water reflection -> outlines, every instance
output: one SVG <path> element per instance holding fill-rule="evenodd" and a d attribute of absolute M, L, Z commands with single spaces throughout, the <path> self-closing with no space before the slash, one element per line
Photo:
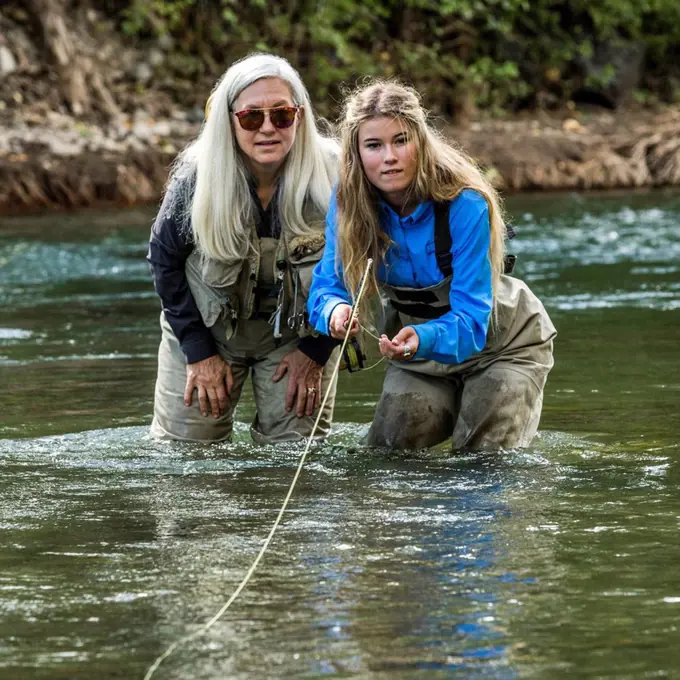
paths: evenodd
<path fill-rule="evenodd" d="M 415 677 L 422 672 L 462 670 L 473 676 L 494 669 L 496 678 L 514 675 L 505 617 L 498 608 L 516 586 L 532 579 L 505 570 L 500 560 L 508 550 L 507 537 L 497 533 L 501 522 L 511 514 L 506 490 L 522 483 L 507 460 L 496 457 L 447 458 L 425 455 L 403 459 L 366 452 L 353 454 L 341 446 L 334 446 L 330 454 L 326 448 L 307 469 L 286 521 L 251 586 L 242 595 L 239 603 L 179 660 L 166 662 L 181 669 L 188 654 L 195 672 L 207 662 L 206 672 L 195 677 L 211 677 L 211 671 L 237 678 L 263 672 L 275 657 L 282 675 L 354 672 L 364 676 Z M 176 639 L 179 620 L 199 625 L 217 610 L 220 592 L 225 601 L 259 548 L 255 535 L 264 536 L 275 515 L 293 471 L 294 460 L 273 452 L 242 467 L 232 450 L 230 472 L 210 480 L 164 479 L 162 494 L 154 494 L 155 504 L 162 499 L 163 511 L 157 514 L 166 570 L 191 583 L 191 596 L 185 592 L 183 608 L 159 609 L 159 617 Z M 197 564 L 198 546 L 186 547 L 186 542 L 198 542 L 202 553 L 208 541 L 213 562 L 208 569 Z M 261 664 L 253 659 L 254 646 L 264 658 Z M 262 498 L 262 488 L 280 491 Z"/>
<path fill-rule="evenodd" d="M 358 443 L 367 426 L 350 425 L 327 445 L 314 449 L 284 522 L 252 583 L 216 626 L 164 662 L 160 677 L 231 678 L 275 677 L 315 677 L 328 673 L 361 677 L 517 677 L 541 669 L 552 676 L 581 662 L 594 673 L 619 667 L 637 650 L 624 640 L 634 624 L 654 651 L 649 662 L 668 649 L 665 636 L 673 623 L 661 608 L 673 606 L 680 584 L 671 566 L 679 557 L 669 516 L 676 505 L 678 447 L 637 447 L 634 452 L 557 434 L 541 436 L 535 451 L 452 458 L 443 450 L 402 457 L 361 450 Z M 7 544 L 1 555 L 3 619 L 0 664 L 16 679 L 59 668 L 70 677 L 105 677 L 123 662 L 128 677 L 138 676 L 171 643 L 205 623 L 227 599 L 254 558 L 275 517 L 294 472 L 300 448 L 254 448 L 242 424 L 235 443 L 203 447 L 147 441 L 144 428 L 123 428 L 33 440 L 1 440 L 0 455 L 4 471 L 0 508 Z M 600 653 L 585 661 L 584 640 Z"/>

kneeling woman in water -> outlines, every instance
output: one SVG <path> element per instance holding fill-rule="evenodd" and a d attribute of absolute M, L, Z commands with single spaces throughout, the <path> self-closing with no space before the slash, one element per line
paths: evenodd
<path fill-rule="evenodd" d="M 505 227 L 497 194 L 474 163 L 430 128 L 416 91 L 392 82 L 377 82 L 356 92 L 347 102 L 341 128 L 342 157 L 339 182 L 327 216 L 325 254 L 315 269 L 308 304 L 311 323 L 318 331 L 343 339 L 350 312 L 350 291 L 356 290 L 369 257 L 375 264 L 363 299 L 382 296 L 384 314 L 380 353 L 390 360 L 376 412 L 368 437 L 368 445 L 400 449 L 425 448 L 452 437 L 454 449 L 516 448 L 529 445 L 538 428 L 546 377 L 553 364 L 553 341 L 556 331 L 543 306 L 523 281 L 505 274 Z M 359 311 L 362 320 L 368 317 L 368 305 Z M 356 323 L 349 331 L 353 335 L 360 329 Z"/>

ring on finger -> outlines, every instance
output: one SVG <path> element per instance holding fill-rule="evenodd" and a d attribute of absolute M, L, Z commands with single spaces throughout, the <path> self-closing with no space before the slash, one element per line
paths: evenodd
<path fill-rule="evenodd" d="M 407 359 L 411 357 L 412 353 L 412 351 L 410 345 L 406 344 L 405 343 L 403 350 L 403 355 L 404 359 Z"/>

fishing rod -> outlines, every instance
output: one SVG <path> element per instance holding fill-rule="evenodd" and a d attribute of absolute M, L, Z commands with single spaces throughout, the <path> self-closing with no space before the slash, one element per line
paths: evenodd
<path fill-rule="evenodd" d="M 329 395 L 330 391 L 326 390 L 304 450 L 300 458 L 296 471 L 281 508 L 270 531 L 254 561 L 239 585 L 228 600 L 210 620 L 196 631 L 172 643 L 152 664 L 145 675 L 143 680 L 150 680 L 161 663 L 173 653 L 179 646 L 196 638 L 208 631 L 223 615 L 240 594 L 251 578 L 270 544 L 275 532 L 278 527 L 289 502 L 305 461 Z M 350 337 L 349 331 L 357 315 L 359 304 L 363 295 L 373 261 L 370 257 L 359 285 L 358 292 L 351 308 L 349 319 L 346 325 L 347 332 L 343 341 L 340 352 L 329 382 L 331 386 L 339 371 L 341 361 Z"/>

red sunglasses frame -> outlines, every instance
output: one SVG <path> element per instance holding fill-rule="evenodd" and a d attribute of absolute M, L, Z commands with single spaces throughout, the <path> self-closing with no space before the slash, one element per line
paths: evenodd
<path fill-rule="evenodd" d="M 273 126 L 277 129 L 288 129 L 294 124 L 301 107 L 295 106 L 278 106 L 269 108 L 259 108 L 245 109 L 233 112 L 239 122 L 242 129 L 252 132 L 260 129 L 265 121 L 267 115 Z M 261 117 L 257 125 L 250 127 L 244 126 L 244 119 L 249 114 L 257 114 Z M 294 112 L 290 122 L 287 120 L 281 121 L 274 115 L 279 111 L 285 111 L 287 114 L 292 111 Z"/>

